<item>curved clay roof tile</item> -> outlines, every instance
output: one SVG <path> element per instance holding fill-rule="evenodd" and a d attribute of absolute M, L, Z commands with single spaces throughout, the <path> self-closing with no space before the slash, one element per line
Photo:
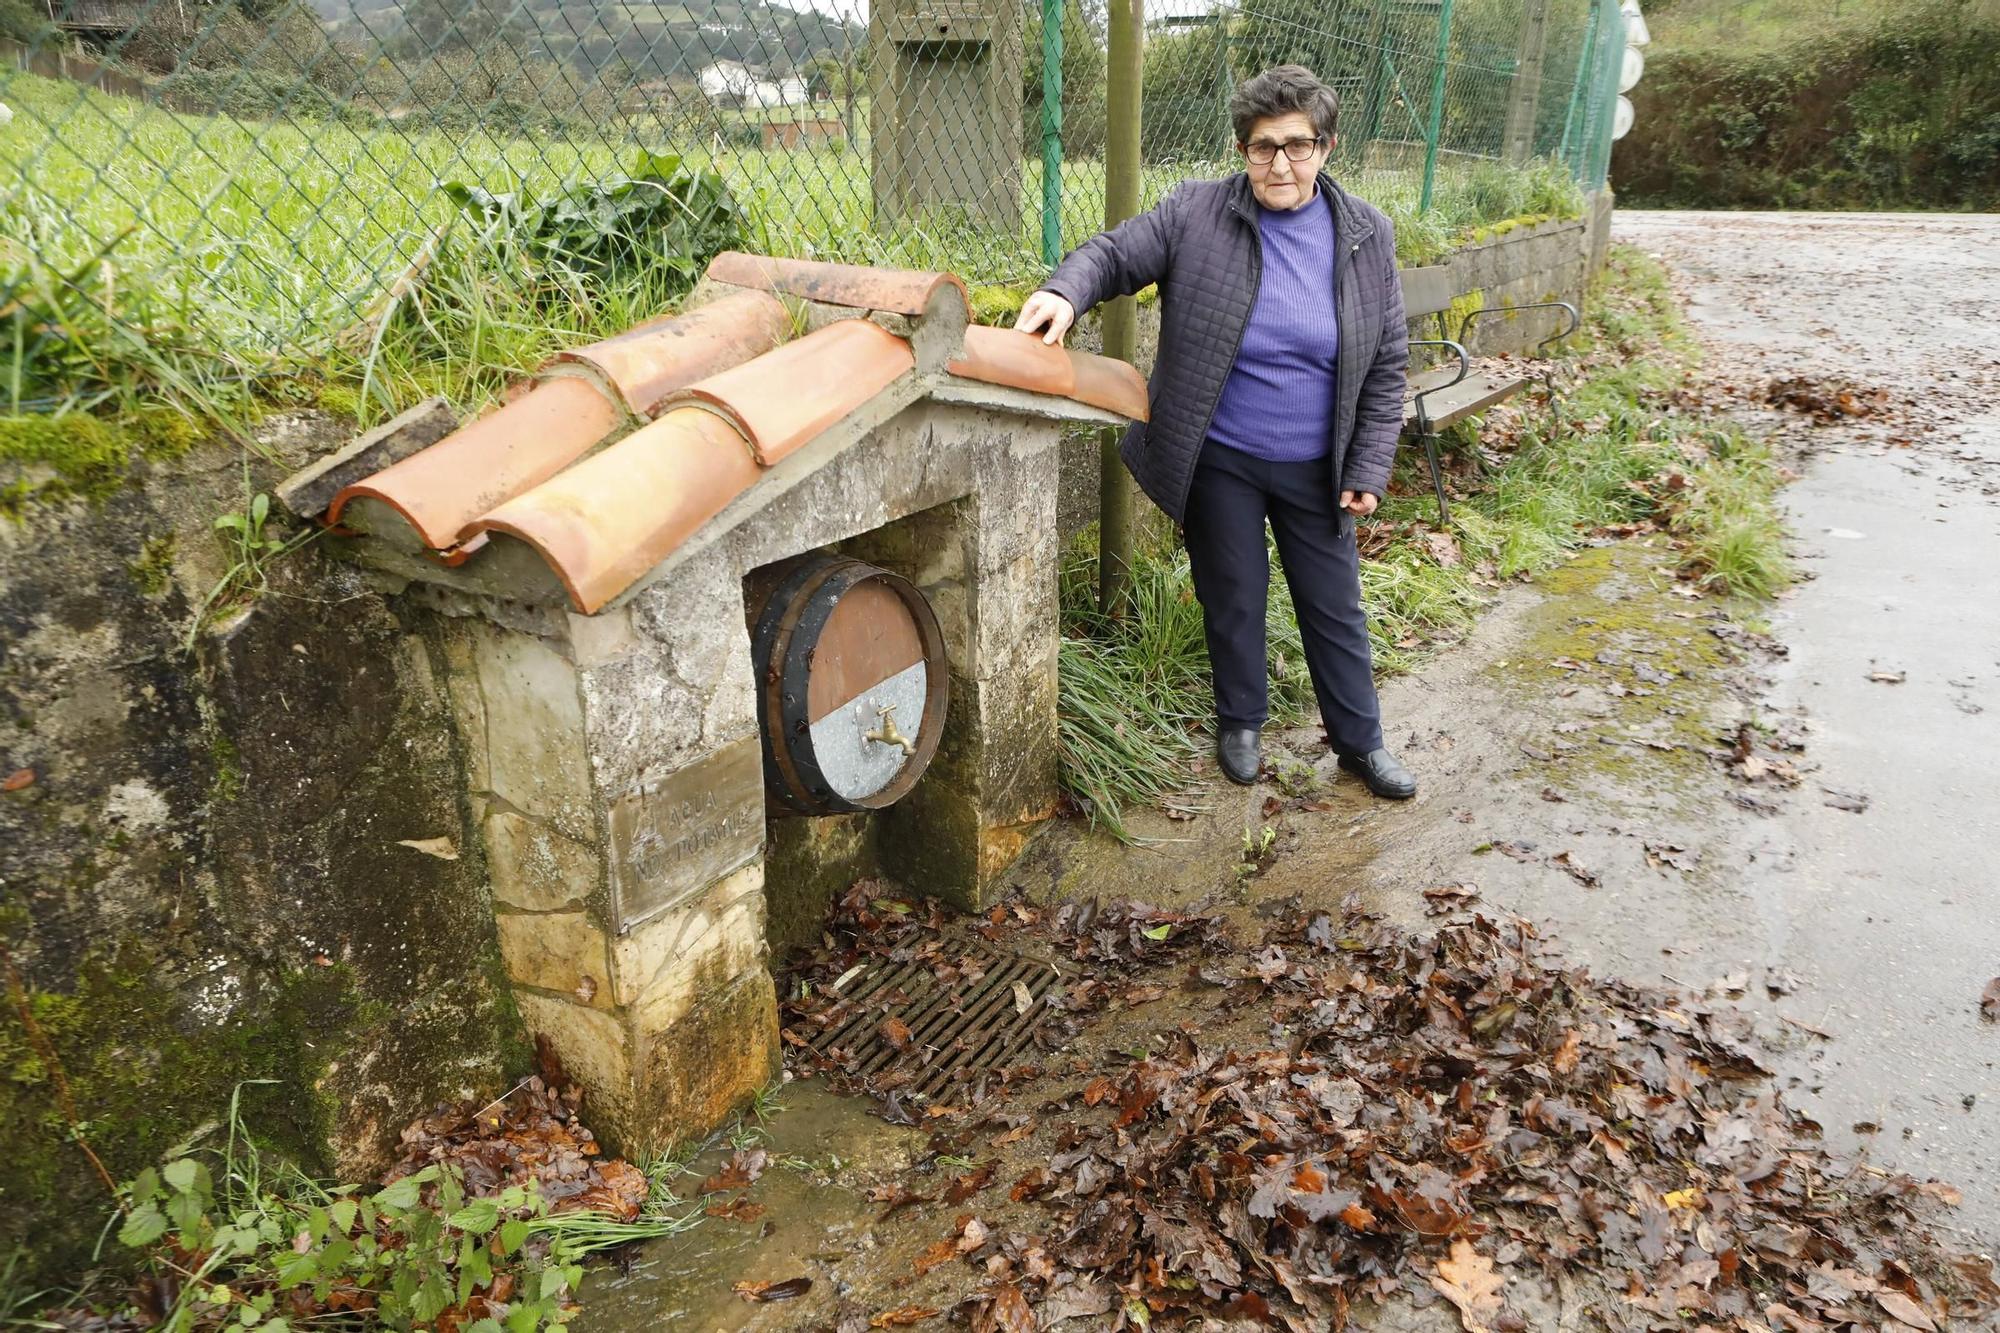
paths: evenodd
<path fill-rule="evenodd" d="M 325 522 L 333 525 L 347 501 L 362 496 L 378 499 L 401 513 L 429 546 L 440 550 L 458 543 L 468 526 L 491 509 L 553 477 L 624 423 L 625 411 L 590 380 L 573 374 L 545 380 L 516 400 L 478 418 L 434 444 L 340 491 L 331 502 Z"/>
<path fill-rule="evenodd" d="M 650 570 L 756 480 L 761 472 L 741 435 L 719 415 L 699 408 L 676 409 L 529 492 L 504 504 L 473 526 L 476 531 L 505 533 L 533 546 L 561 578 L 578 612 L 591 615 Z"/>
<path fill-rule="evenodd" d="M 1037 334 L 985 326 L 967 328 L 963 355 L 948 365 L 948 373 L 958 377 L 1069 399 L 1111 411 L 1135 421 L 1147 420 L 1149 408 L 1147 386 L 1138 371 L 1124 361 L 1047 344 Z"/>
<path fill-rule="evenodd" d="M 749 362 L 694 384 L 669 398 L 666 408 L 695 403 L 724 416 L 741 431 L 758 463 L 772 466 L 916 367 L 910 343 L 863 319 L 845 319 L 822 328 Z"/>
<path fill-rule="evenodd" d="M 726 250 L 714 258 L 706 275 L 717 282 L 781 293 L 825 304 L 919 316 L 926 313 L 931 295 L 941 286 L 956 286 L 968 310 L 971 306 L 962 281 L 954 274 L 877 268 L 815 261 L 774 258 Z"/>
<path fill-rule="evenodd" d="M 650 418 L 671 393 L 706 377 L 755 358 L 781 344 L 791 332 L 790 317 L 781 299 L 765 291 L 740 291 L 681 315 L 653 321 L 598 343 L 557 354 L 556 361 L 588 364 L 602 374 L 622 395 L 628 408 L 640 418 Z"/>

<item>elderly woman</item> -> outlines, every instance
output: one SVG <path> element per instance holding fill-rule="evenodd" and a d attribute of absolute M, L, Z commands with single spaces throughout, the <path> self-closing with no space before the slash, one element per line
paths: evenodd
<path fill-rule="evenodd" d="M 1360 589 L 1354 520 L 1371 515 L 1385 491 L 1402 421 L 1408 349 L 1392 226 L 1382 212 L 1346 193 L 1322 170 L 1335 143 L 1337 95 L 1303 67 L 1280 65 L 1239 85 L 1229 110 L 1246 171 L 1221 180 L 1183 182 L 1154 209 L 1093 238 L 1070 254 L 1025 305 L 1016 325 L 1059 343 L 1080 313 L 1109 298 L 1160 285 L 1162 332 L 1150 388 L 1151 420 L 1126 436 L 1121 455 L 1141 487 L 1183 530 L 1204 622 L 1217 708 L 1216 757 L 1229 779 L 1250 785 L 1261 770 L 1260 733 L 1269 713 L 1265 616 L 1269 578 L 1265 523 L 1270 523 L 1297 614 L 1308 666 L 1329 741 L 1339 757 L 1377 796 L 1414 796 L 1416 780 L 1385 747 Z"/>

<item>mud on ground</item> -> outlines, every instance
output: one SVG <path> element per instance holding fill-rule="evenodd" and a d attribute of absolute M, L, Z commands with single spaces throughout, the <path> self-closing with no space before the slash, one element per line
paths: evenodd
<path fill-rule="evenodd" d="M 1378 803 L 1326 760 L 1314 731 L 1272 737 L 1273 776 L 1255 790 L 1213 784 L 1177 814 L 1144 815 L 1137 850 L 1065 825 L 1040 840 L 1014 877 L 1027 901 L 1133 897 L 1168 908 L 1211 904 L 1252 940 L 1276 907 L 1335 908 L 1348 894 L 1411 931 L 1430 925 L 1421 889 L 1470 884 L 1482 908 L 1527 916 L 1598 973 L 1683 986 L 1748 1015 L 1787 1096 L 1820 1119 L 1831 1145 L 1961 1187 L 1965 1202 L 1944 1225 L 1973 1250 L 2000 1236 L 2000 1185 L 1992 1152 L 2000 1039 L 1977 1015 L 1980 986 L 2000 968 L 1991 882 L 1996 701 L 1988 695 L 2000 666 L 2000 599 L 1981 595 L 2000 550 L 1994 361 L 1973 316 L 1996 300 L 1999 222 L 1620 215 L 1621 234 L 1666 254 L 1709 352 L 1710 385 L 1756 424 L 1787 437 L 1802 476 L 1789 498 L 1806 583 L 1774 608 L 1728 607 L 1683 596 L 1660 537 L 1588 548 L 1533 587 L 1509 590 L 1464 644 L 1384 692 L 1392 739 L 1425 783 L 1415 802 Z M 1051 1125 L 1003 1147 L 989 1198 L 884 1210 L 868 1193 L 899 1185 L 935 1194 L 959 1167 L 935 1161 L 925 1128 L 895 1127 L 811 1080 L 792 1084 L 764 1145 L 773 1163 L 748 1194 L 766 1210 L 751 1223 L 717 1221 L 636 1255 L 626 1271 L 593 1279 L 579 1328 L 830 1328 L 839 1308 L 947 1307 L 979 1279 L 960 1262 L 917 1273 L 915 1262 L 972 1211 L 995 1229 L 1036 1219 L 1009 1211 L 1004 1186 L 1050 1152 Z M 1183 987 L 1113 1008 L 1064 1053 L 1088 1070 L 1124 1064 L 1190 1026 L 1207 1046 L 1263 1043 L 1267 1025 Z M 1510 1307 L 1527 1327 L 1566 1327 L 1594 1298 L 1515 1276 Z M 796 1303 L 753 1306 L 731 1284 L 805 1276 L 814 1284 Z M 1455 1326 L 1450 1305 L 1397 1302 L 1365 1317 L 1395 1325 Z M 1087 1077 L 1053 1062 L 1045 1085 L 1019 1091 L 1007 1104 L 1032 1110 Z"/>

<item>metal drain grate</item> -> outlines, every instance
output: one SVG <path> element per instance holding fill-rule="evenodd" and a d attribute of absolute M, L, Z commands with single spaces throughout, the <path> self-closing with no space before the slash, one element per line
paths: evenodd
<path fill-rule="evenodd" d="M 818 1054 L 864 1084 L 878 1088 L 893 1074 L 906 1073 L 911 1077 L 895 1086 L 904 1093 L 936 1098 L 963 1072 L 1005 1068 L 1034 1048 L 1037 1032 L 1055 1012 L 1043 1000 L 1066 979 L 1053 964 L 973 943 L 965 951 L 984 968 L 984 975 L 970 985 L 948 986 L 936 978 L 932 960 L 916 962 L 872 978 L 864 976 L 850 999 L 858 1012 L 811 1045 Z M 899 1050 L 882 1031 L 891 1018 L 900 1019 L 912 1033 L 906 1046 Z M 1032 1003 L 1022 1011 L 1015 985 L 1023 987 Z M 893 1003 L 874 1002 L 900 993 L 907 997 Z"/>

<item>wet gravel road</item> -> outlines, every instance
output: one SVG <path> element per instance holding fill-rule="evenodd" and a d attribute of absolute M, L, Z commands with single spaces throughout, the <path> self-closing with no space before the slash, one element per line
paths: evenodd
<path fill-rule="evenodd" d="M 1965 1193 L 1964 1221 L 1990 1242 L 2000 1239 L 2000 1025 L 1980 1020 L 1980 991 L 2000 970 L 2000 338 L 2000 217 L 1618 212 L 1613 236 L 1664 257 L 1706 351 L 1706 378 L 1743 401 L 1742 415 L 1777 426 L 1797 452 L 1802 478 L 1784 494 L 1804 581 L 1772 614 L 1772 632 L 1790 651 L 1776 670 L 1766 705 L 1776 714 L 1803 714 L 1811 735 L 1805 792 L 1762 828 L 1752 875 L 1762 885 L 1768 961 L 1798 976 L 1789 1011 L 1831 1034 L 1794 1059 L 1797 1103 L 1822 1121 L 1832 1142 L 1869 1145 L 1878 1161 L 1954 1181 Z M 1764 384 L 1794 377 L 1881 407 L 1827 424 L 1757 413 Z M 1829 791 L 1866 797 L 1859 813 L 1827 803 Z"/>

